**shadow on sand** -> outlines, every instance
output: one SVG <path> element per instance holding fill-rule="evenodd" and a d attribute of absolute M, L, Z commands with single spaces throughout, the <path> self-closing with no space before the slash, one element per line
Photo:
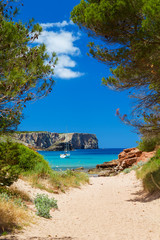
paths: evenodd
<path fill-rule="evenodd" d="M 50 237 L 33 237 L 29 238 L 25 238 L 27 239 L 23 238 L 22 240 L 72 240 L 75 238 L 67 237 L 58 238 Z M 0 240 L 20 240 L 20 238 L 16 236 L 13 235 L 11 236 L 0 237 Z"/>
<path fill-rule="evenodd" d="M 136 196 L 132 199 L 127 200 L 127 201 L 132 202 L 141 202 L 145 203 L 150 202 L 159 198 L 160 198 L 160 191 L 158 191 L 154 193 L 150 194 L 152 193 L 147 193 L 143 190 L 138 191 L 137 192 L 130 194 Z"/>

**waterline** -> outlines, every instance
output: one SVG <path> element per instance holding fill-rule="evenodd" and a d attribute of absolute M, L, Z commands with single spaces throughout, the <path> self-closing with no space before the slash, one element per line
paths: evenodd
<path fill-rule="evenodd" d="M 57 152 L 51 151 L 43 151 L 39 152 L 40 154 L 44 156 L 45 160 L 47 160 L 52 168 L 52 169 L 57 170 L 75 169 L 81 167 L 85 168 L 83 169 L 95 168 L 97 164 L 100 164 L 104 162 L 108 162 L 114 159 L 116 159 L 118 158 L 118 154 L 124 149 L 120 148 L 113 148 L 111 149 L 97 149 L 77 150 L 69 152 L 71 153 L 71 154 L 70 158 L 63 158 L 65 159 L 60 158 L 60 154 L 63 152 L 55 151 Z"/>

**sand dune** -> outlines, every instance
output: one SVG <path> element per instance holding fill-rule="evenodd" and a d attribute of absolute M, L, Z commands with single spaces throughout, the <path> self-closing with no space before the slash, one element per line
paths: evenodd
<path fill-rule="evenodd" d="M 114 177 L 90 178 L 90 185 L 83 186 L 79 189 L 71 189 L 68 193 L 57 195 L 53 194 L 48 195 L 53 196 L 58 200 L 59 211 L 51 211 L 52 219 L 47 220 L 47 219 L 37 217 L 37 223 L 28 227 L 21 232 L 8 238 L 2 237 L 0 239 L 10 239 L 17 240 L 21 239 L 30 240 L 54 239 L 73 240 L 71 239 L 80 240 L 160 240 L 160 198 L 156 198 L 156 196 L 149 197 L 145 196 L 142 190 L 141 182 L 137 180 L 133 171 L 129 174 L 125 175 L 121 174 Z M 20 180 L 17 185 L 24 189 L 33 196 L 38 192 L 40 193 L 45 192 L 40 190 L 31 188 L 28 184 L 23 182 Z"/>

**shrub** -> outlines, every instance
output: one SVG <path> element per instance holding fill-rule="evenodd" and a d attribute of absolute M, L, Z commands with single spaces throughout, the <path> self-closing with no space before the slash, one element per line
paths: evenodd
<path fill-rule="evenodd" d="M 141 161 L 137 163 L 137 165 L 139 168 L 145 164 L 145 162 Z"/>
<path fill-rule="evenodd" d="M 42 194 L 37 194 L 36 199 L 35 197 L 34 201 L 37 211 L 37 215 L 45 218 L 48 218 L 52 217 L 50 215 L 50 210 L 53 208 L 57 209 L 58 208 L 57 204 L 57 200 L 53 199 L 55 198 L 50 199 L 49 200 L 48 195 Z"/>
<path fill-rule="evenodd" d="M 10 186 L 13 182 L 17 180 L 19 174 L 33 171 L 38 173 L 40 177 L 41 176 L 48 174 L 51 169 L 48 164 L 41 155 L 25 146 L 22 144 L 17 143 L 8 141 L 4 142 L 1 142 L 0 145 L 0 185 L 6 186 Z"/>
<path fill-rule="evenodd" d="M 122 171 L 126 174 L 130 173 L 131 169 L 130 168 L 126 168 Z"/>
<path fill-rule="evenodd" d="M 26 208 L 26 205 L 19 196 L 19 198 L 17 198 L 5 192 L 3 193 L 1 193 L 0 196 L 0 200 L 5 200 L 7 202 L 11 200 L 12 200 L 13 204 L 17 205 L 17 206 Z"/>
<path fill-rule="evenodd" d="M 25 171 L 30 171 L 36 168 L 38 163 L 42 164 L 44 169 L 44 166 L 47 170 L 51 168 L 49 167 L 48 163 L 44 160 L 43 156 L 31 149 L 30 149 L 27 147 L 21 144 L 18 144 L 19 148 L 19 167 L 20 167 L 22 171 L 27 172 Z M 41 165 L 41 169 L 42 171 L 42 167 Z"/>
<path fill-rule="evenodd" d="M 21 200 L 22 199 L 13 199 L 5 193 L 1 194 L 0 195 L 0 232 L 3 232 L 9 230 L 13 230 L 14 228 L 18 228 L 22 227 L 25 222 L 25 224 L 27 223 L 31 220 L 29 215 L 26 210 L 25 211 L 24 205 Z"/>
<path fill-rule="evenodd" d="M 3 186 L 8 186 L 12 184 L 15 180 L 17 180 L 20 170 L 18 165 L 19 163 L 19 149 L 17 143 L 13 143 L 8 141 L 6 142 L 4 142 L 0 143 L 0 185 Z"/>
<path fill-rule="evenodd" d="M 50 175 L 50 181 L 49 181 L 51 185 L 55 187 L 57 189 L 61 189 L 61 191 L 63 191 L 68 188 L 71 187 L 78 187 L 81 185 L 79 184 L 84 184 L 89 182 L 89 178 L 87 174 L 83 172 L 78 172 L 70 170 L 65 170 L 67 171 L 59 171 L 61 172 L 53 171 Z"/>
<path fill-rule="evenodd" d="M 139 162 L 135 165 L 132 166 L 132 167 L 124 169 L 123 171 L 125 174 L 129 173 L 133 170 L 137 170 L 138 169 L 145 164 L 143 163 L 145 162 L 141 161 Z"/>
<path fill-rule="evenodd" d="M 160 149 L 158 149 L 154 157 L 153 157 L 145 164 L 142 167 L 138 172 L 137 170 L 137 177 L 141 179 L 143 183 L 144 189 L 150 192 L 154 192 L 155 191 L 160 190 Z"/>
<path fill-rule="evenodd" d="M 20 198 L 24 201 L 32 202 L 30 201 L 32 201 L 30 195 L 26 192 L 22 190 L 20 190 L 15 187 L 11 186 L 8 190 L 8 193 L 14 198 Z"/>
<path fill-rule="evenodd" d="M 141 141 L 138 142 L 138 146 L 139 150 L 149 152 L 154 150 L 159 143 L 160 145 L 160 139 L 158 138 L 142 138 Z"/>

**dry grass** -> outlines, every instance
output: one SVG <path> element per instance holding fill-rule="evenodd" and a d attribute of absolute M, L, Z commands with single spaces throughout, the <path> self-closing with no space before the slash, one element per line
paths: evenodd
<path fill-rule="evenodd" d="M 84 184 L 89 183 L 89 179 L 88 175 L 82 172 L 76 172 L 69 170 L 60 172 L 54 171 L 52 171 L 48 176 L 42 177 L 41 177 L 36 174 L 34 174 L 27 176 L 20 177 L 24 180 L 30 182 L 30 184 L 34 187 L 44 190 L 45 190 L 51 193 L 57 193 L 57 191 L 66 192 L 64 191 L 68 189 L 71 187 L 80 187 L 81 184 Z"/>
<path fill-rule="evenodd" d="M 24 191 L 18 189 L 14 186 L 11 186 L 9 189 L 9 193 L 13 196 L 17 198 L 20 198 L 25 201 L 30 202 L 31 200 L 30 196 L 29 195 L 29 194 Z"/>
<path fill-rule="evenodd" d="M 9 200 L 7 201 L 3 199 L 0 199 L 0 232 L 9 231 L 13 230 L 18 228 L 18 229 L 29 223 L 31 221 L 31 217 L 27 211 L 22 207 L 16 206 L 13 201 L 14 200 Z"/>

